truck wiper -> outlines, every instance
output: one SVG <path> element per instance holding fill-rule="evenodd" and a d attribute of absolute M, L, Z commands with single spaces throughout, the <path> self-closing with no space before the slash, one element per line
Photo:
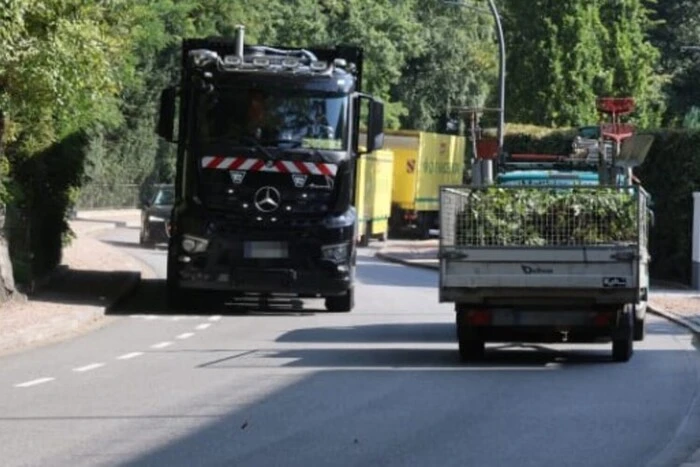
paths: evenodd
<path fill-rule="evenodd" d="M 241 135 L 239 140 L 243 141 L 244 140 L 250 142 L 258 151 L 262 153 L 270 160 L 276 160 L 277 158 L 271 153 L 254 138 L 250 136 L 245 135 Z"/>
<path fill-rule="evenodd" d="M 294 145 L 291 149 L 297 148 L 301 146 L 302 142 L 298 140 L 294 139 L 276 139 L 269 142 L 276 145 L 281 144 L 294 144 Z"/>

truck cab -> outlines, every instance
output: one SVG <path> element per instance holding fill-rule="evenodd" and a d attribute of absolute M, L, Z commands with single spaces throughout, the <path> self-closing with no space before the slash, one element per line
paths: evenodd
<path fill-rule="evenodd" d="M 163 90 L 158 134 L 177 145 L 175 195 L 168 255 L 167 287 L 169 304 L 176 307 L 194 302 L 197 292 L 219 291 L 235 295 L 290 294 L 303 297 L 323 297 L 329 311 L 350 311 L 354 304 L 355 245 L 357 216 L 353 203 L 356 159 L 383 146 L 383 103 L 361 92 L 362 50 L 351 46 L 328 49 L 300 49 L 245 45 L 241 26 L 234 41 L 227 38 L 185 39 L 182 45 L 180 85 Z M 358 142 L 362 103 L 366 103 L 366 141 Z M 178 117 L 177 137 L 174 130 L 174 117 Z"/>

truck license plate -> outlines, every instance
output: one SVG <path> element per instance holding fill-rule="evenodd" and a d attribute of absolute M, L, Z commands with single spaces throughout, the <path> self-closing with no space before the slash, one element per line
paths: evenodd
<path fill-rule="evenodd" d="M 244 258 L 254 258 L 258 259 L 263 258 L 288 258 L 288 247 L 287 242 L 261 241 L 244 242 Z"/>

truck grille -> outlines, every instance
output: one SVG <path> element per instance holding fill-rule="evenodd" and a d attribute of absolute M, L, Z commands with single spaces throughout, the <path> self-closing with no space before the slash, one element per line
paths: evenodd
<path fill-rule="evenodd" d="M 333 184 L 324 175 L 308 176 L 304 187 L 295 186 L 291 174 L 263 173 L 249 173 L 245 175 L 240 183 L 234 183 L 229 172 L 218 170 L 204 170 L 202 176 L 202 198 L 207 207 L 234 213 L 246 218 L 251 218 L 253 222 L 258 222 L 256 217 L 263 217 L 280 221 L 283 217 L 293 215 L 297 218 L 306 216 L 317 217 L 324 215 L 329 211 L 334 198 Z M 279 204 L 274 210 L 261 210 L 256 204 L 256 194 L 267 186 L 275 189 L 281 199 L 274 199 Z"/>

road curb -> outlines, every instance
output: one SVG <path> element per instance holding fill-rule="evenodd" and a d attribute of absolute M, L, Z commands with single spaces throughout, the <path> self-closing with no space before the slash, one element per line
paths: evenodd
<path fill-rule="evenodd" d="M 389 254 L 379 251 L 375 253 L 375 257 L 376 257 L 385 261 L 393 263 L 402 264 L 408 266 L 431 270 L 439 270 L 439 264 L 426 264 L 412 261 L 401 258 L 396 257 Z"/>
<path fill-rule="evenodd" d="M 648 303 L 647 310 L 651 313 L 660 316 L 666 319 L 682 326 L 691 331 L 695 336 L 700 337 L 700 326 L 699 326 L 687 319 L 675 313 L 660 309 Z"/>

